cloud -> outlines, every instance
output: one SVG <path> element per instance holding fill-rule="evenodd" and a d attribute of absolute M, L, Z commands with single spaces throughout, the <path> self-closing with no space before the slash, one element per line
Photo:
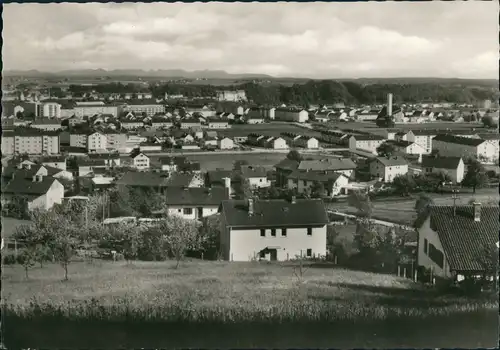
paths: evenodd
<path fill-rule="evenodd" d="M 63 70 L 77 66 L 91 68 L 190 69 L 219 69 L 235 72 L 262 73 L 281 76 L 298 76 L 324 78 L 396 76 L 488 77 L 498 78 L 497 8 L 494 2 L 463 2 L 459 4 L 451 2 L 407 3 L 403 2 L 363 3 L 186 3 L 63 4 L 8 4 L 4 6 L 4 20 L 2 58 L 5 69 Z"/>

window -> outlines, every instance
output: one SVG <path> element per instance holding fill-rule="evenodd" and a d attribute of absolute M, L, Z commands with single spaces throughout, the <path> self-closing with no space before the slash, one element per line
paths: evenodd
<path fill-rule="evenodd" d="M 261 237 L 265 237 L 265 229 L 261 229 L 260 231 L 260 235 Z"/>
<path fill-rule="evenodd" d="M 287 235 L 287 229 L 285 228 L 283 228 L 281 232 L 281 235 L 284 237 L 288 236 Z"/>
<path fill-rule="evenodd" d="M 271 229 L 271 236 L 275 237 L 276 235 L 276 229 Z"/>
<path fill-rule="evenodd" d="M 311 257 L 312 255 L 312 249 L 307 249 L 306 254 L 307 257 Z"/>
<path fill-rule="evenodd" d="M 424 253 L 427 254 L 428 252 L 428 240 L 426 239 L 424 239 L 424 246 L 423 250 L 424 248 Z"/>
<path fill-rule="evenodd" d="M 307 182 L 305 179 L 303 182 L 303 186 L 307 186 Z"/>
<path fill-rule="evenodd" d="M 428 254 L 431 260 L 435 263 L 441 268 L 443 268 L 444 264 L 444 256 L 443 252 L 442 252 L 436 248 L 435 247 L 433 244 L 429 244 L 429 250 L 428 248 L 429 253 L 430 254 Z"/>
<path fill-rule="evenodd" d="M 178 212 L 181 213 L 183 211 L 180 209 L 178 209 Z"/>
<path fill-rule="evenodd" d="M 312 228 L 307 228 L 307 234 L 308 236 L 312 236 Z"/>

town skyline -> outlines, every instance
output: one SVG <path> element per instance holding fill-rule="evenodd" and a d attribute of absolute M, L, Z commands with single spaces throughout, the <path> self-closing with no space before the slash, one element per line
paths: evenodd
<path fill-rule="evenodd" d="M 4 70 L 35 70 L 46 72 L 93 69 L 116 70 L 145 70 L 225 71 L 230 74 L 268 75 L 272 77 L 286 77 L 320 79 L 391 78 L 417 77 L 424 78 L 496 79 L 498 75 L 497 11 L 494 2 L 431 2 L 412 7 L 413 3 L 377 3 L 237 4 L 73 4 L 7 4 L 4 8 L 4 44 L 2 51 Z M 21 15 L 28 20 L 21 23 L 17 19 Z"/>

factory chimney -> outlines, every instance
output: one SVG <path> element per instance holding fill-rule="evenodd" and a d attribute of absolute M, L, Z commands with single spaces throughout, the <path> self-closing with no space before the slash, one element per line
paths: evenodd
<path fill-rule="evenodd" d="M 392 93 L 388 93 L 387 96 L 387 116 L 390 117 L 392 116 L 393 97 L 393 95 Z"/>

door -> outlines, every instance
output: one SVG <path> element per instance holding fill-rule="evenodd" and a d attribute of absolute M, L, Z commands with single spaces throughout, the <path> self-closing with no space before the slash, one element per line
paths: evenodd
<path fill-rule="evenodd" d="M 197 216 L 198 218 L 202 218 L 203 216 L 203 209 L 202 207 L 198 207 L 197 210 Z"/>
<path fill-rule="evenodd" d="M 270 260 L 272 261 L 276 261 L 277 259 L 277 251 L 276 249 L 272 249 L 268 252 L 270 253 Z"/>

